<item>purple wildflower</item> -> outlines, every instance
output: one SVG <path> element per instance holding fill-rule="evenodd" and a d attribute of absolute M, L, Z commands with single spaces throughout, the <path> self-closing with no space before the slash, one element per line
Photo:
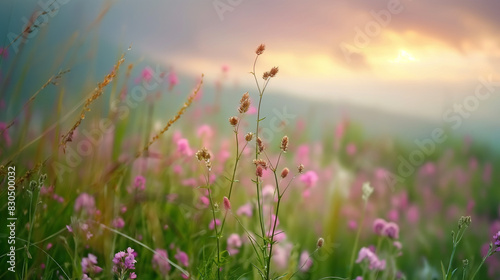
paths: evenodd
<path fill-rule="evenodd" d="M 142 191 L 146 190 L 145 189 L 145 186 L 146 180 L 143 176 L 139 175 L 135 178 L 134 183 L 134 187 Z"/>
<path fill-rule="evenodd" d="M 373 230 L 375 234 L 379 235 L 383 235 L 383 230 L 386 226 L 387 222 L 383 219 L 379 218 L 377 219 L 375 219 L 373 223 Z"/>
<path fill-rule="evenodd" d="M 174 256 L 183 266 L 187 267 L 189 263 L 189 259 L 187 254 L 185 252 L 178 250 L 176 255 Z"/>
<path fill-rule="evenodd" d="M 121 279 L 123 279 L 126 274 L 128 270 L 134 270 L 136 261 L 135 258 L 137 255 L 134 251 L 134 250 L 129 247 L 128 247 L 126 252 L 121 251 L 115 254 L 115 256 L 113 260 L 114 265 L 113 266 L 113 272 Z M 129 277 L 130 279 L 134 279 L 138 276 L 133 272 L 131 272 Z"/>
<path fill-rule="evenodd" d="M 97 257 L 94 255 L 89 253 L 87 257 L 82 258 L 81 264 L 82 268 L 82 272 L 85 274 L 91 274 L 89 275 L 100 273 L 102 270 L 102 268 L 98 266 L 97 265 Z"/>
<path fill-rule="evenodd" d="M 235 233 L 234 233 L 230 235 L 227 240 L 227 251 L 228 251 L 230 255 L 234 255 L 238 253 L 239 251 L 239 249 L 242 245 L 242 241 L 239 235 Z"/>
<path fill-rule="evenodd" d="M 115 218 L 112 222 L 113 227 L 114 227 L 119 229 L 124 227 L 125 225 L 125 223 L 123 219 L 124 218 L 119 217 Z"/>
<path fill-rule="evenodd" d="M 495 251 L 498 252 L 500 252 L 500 231 L 498 231 L 493 237 L 493 243 L 496 247 Z"/>
<path fill-rule="evenodd" d="M 399 229 L 398 225 L 392 222 L 388 222 L 383 229 L 383 235 L 384 235 L 392 239 L 398 239 L 399 237 Z"/>
<path fill-rule="evenodd" d="M 299 265 L 300 265 L 299 269 L 303 272 L 307 272 L 311 267 L 313 263 L 309 253 L 307 251 L 303 251 L 300 256 Z"/>
<path fill-rule="evenodd" d="M 75 202 L 74 209 L 75 212 L 80 212 L 78 211 L 83 210 L 87 212 L 87 214 L 92 214 L 95 210 L 95 201 L 94 197 L 86 193 L 81 193 L 77 198 Z"/>
<path fill-rule="evenodd" d="M 386 266 L 386 261 L 384 260 L 380 260 L 376 254 L 368 248 L 364 247 L 362 247 L 359 252 L 358 257 L 355 263 L 359 263 L 366 259 L 369 263 L 369 269 L 372 270 L 384 270 Z"/>
<path fill-rule="evenodd" d="M 159 274 L 163 275 L 167 274 L 170 270 L 171 268 L 169 262 L 165 259 L 168 259 L 168 255 L 166 250 L 162 249 L 156 249 L 156 253 L 153 257 L 152 261 L 152 265 L 153 269 L 157 271 Z"/>

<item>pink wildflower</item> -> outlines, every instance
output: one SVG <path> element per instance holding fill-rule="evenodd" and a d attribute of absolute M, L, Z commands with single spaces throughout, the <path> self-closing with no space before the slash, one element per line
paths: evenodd
<path fill-rule="evenodd" d="M 301 175 L 299 179 L 305 184 L 307 188 L 310 188 L 315 186 L 318 180 L 318 175 L 313 171 L 311 170 Z"/>
<path fill-rule="evenodd" d="M 80 212 L 78 211 L 83 210 L 85 211 L 89 214 L 93 213 L 95 209 L 95 201 L 94 197 L 86 193 L 82 193 L 76 198 L 74 208 L 75 212 Z"/>
<path fill-rule="evenodd" d="M 354 156 L 356 153 L 357 149 L 355 144 L 353 143 L 349 143 L 346 147 L 346 151 L 347 155 L 352 156 Z"/>
<path fill-rule="evenodd" d="M 227 251 L 228 251 L 230 255 L 234 255 L 238 253 L 239 251 L 239 249 L 242 245 L 242 241 L 239 235 L 234 233 L 230 235 L 227 240 Z"/>
<path fill-rule="evenodd" d="M 399 229 L 398 225 L 392 222 L 388 222 L 383 229 L 382 234 L 392 239 L 398 239 L 399 237 Z"/>
<path fill-rule="evenodd" d="M 247 203 L 243 205 L 237 210 L 237 215 L 245 215 L 249 217 L 253 216 L 252 215 L 252 205 L 251 203 Z"/>
<path fill-rule="evenodd" d="M 226 197 L 223 198 L 224 209 L 227 211 L 231 209 L 231 205 L 229 199 Z"/>
<path fill-rule="evenodd" d="M 102 270 L 102 268 L 98 266 L 97 265 L 97 257 L 94 255 L 89 253 L 87 257 L 82 258 L 81 262 L 82 272 L 86 274 L 96 274 L 101 272 Z"/>
<path fill-rule="evenodd" d="M 386 261 L 384 260 L 379 260 L 379 259 L 375 253 L 368 248 L 364 247 L 362 247 L 359 252 L 358 257 L 355 263 L 359 263 L 366 259 L 369 263 L 369 269 L 372 270 L 384 270 L 386 266 Z"/>
<path fill-rule="evenodd" d="M 174 256 L 183 266 L 187 267 L 189 264 L 189 260 L 188 256 L 185 252 L 178 250 L 176 255 Z"/>
<path fill-rule="evenodd" d="M 193 155 L 193 152 L 190 147 L 189 144 L 188 140 L 184 138 L 182 138 L 177 141 L 177 151 L 182 155 L 188 156 L 189 157 Z"/>
<path fill-rule="evenodd" d="M 165 275 L 170 271 L 171 267 L 169 263 L 166 259 L 168 259 L 168 254 L 166 250 L 162 249 L 156 249 L 156 252 L 153 257 L 152 261 L 152 265 L 153 269 L 160 273 L 160 274 Z"/>
<path fill-rule="evenodd" d="M 221 221 L 218 219 L 215 220 L 215 224 L 213 218 L 209 224 L 209 228 L 210 230 L 214 230 L 215 226 L 215 225 L 219 226 L 221 225 Z"/>
<path fill-rule="evenodd" d="M 113 266 L 113 272 L 121 278 L 129 271 L 127 270 L 134 270 L 136 261 L 135 258 L 137 255 L 134 251 L 134 250 L 129 247 L 128 247 L 126 252 L 121 251 L 115 254 L 115 256 L 113 260 L 114 265 Z M 134 279 L 138 276 L 133 272 L 131 272 L 129 278 Z"/>
<path fill-rule="evenodd" d="M 154 71 L 151 67 L 147 66 L 142 70 L 141 75 L 142 80 L 147 82 L 149 83 L 153 77 L 154 73 Z"/>
<path fill-rule="evenodd" d="M 169 88 L 169 90 L 172 90 L 174 86 L 178 84 L 179 82 L 177 74 L 173 71 L 171 71 L 168 76 Z"/>
<path fill-rule="evenodd" d="M 383 235 L 383 231 L 387 223 L 384 219 L 378 218 L 374 220 L 373 225 L 373 230 L 375 234 L 379 235 Z"/>
<path fill-rule="evenodd" d="M 303 251 L 300 256 L 299 265 L 300 265 L 299 269 L 303 272 L 307 272 L 310 268 L 312 265 L 312 258 L 311 260 L 310 255 L 307 251 Z"/>
<path fill-rule="evenodd" d="M 124 227 L 125 226 L 125 222 L 124 221 L 121 217 L 119 217 L 115 218 L 112 222 L 113 227 L 114 227 L 119 229 Z"/>
<path fill-rule="evenodd" d="M 143 176 L 139 175 L 135 177 L 134 182 L 134 187 L 142 191 L 146 190 L 145 189 L 145 186 L 146 180 Z"/>

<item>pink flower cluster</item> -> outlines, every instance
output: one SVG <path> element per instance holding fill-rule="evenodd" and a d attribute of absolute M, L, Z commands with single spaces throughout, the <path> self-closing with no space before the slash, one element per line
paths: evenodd
<path fill-rule="evenodd" d="M 128 270 L 134 270 L 136 261 L 135 258 L 137 254 L 134 250 L 129 247 L 128 247 L 126 252 L 122 251 L 119 252 L 115 254 L 115 256 L 113 260 L 114 265 L 113 266 L 113 272 L 119 276 L 119 278 L 121 278 L 126 274 Z M 131 272 L 129 276 L 129 279 L 136 279 L 137 277 L 138 276 L 134 273 L 136 272 Z"/>
<path fill-rule="evenodd" d="M 493 237 L 493 242 L 496 247 L 495 251 L 498 252 L 500 252 L 500 231 L 497 232 L 499 233 L 496 233 Z"/>
<path fill-rule="evenodd" d="M 153 269 L 160 273 L 161 275 L 165 275 L 170 271 L 171 267 L 168 261 L 167 262 L 168 256 L 167 251 L 163 249 L 156 249 L 156 253 L 153 257 L 152 261 L 152 265 Z"/>
<path fill-rule="evenodd" d="M 59 203 L 64 203 L 64 198 L 63 198 L 55 193 L 55 188 L 54 186 L 46 187 L 47 186 L 42 186 L 40 189 L 40 195 L 43 196 L 51 197 L 51 198 Z"/>
<path fill-rule="evenodd" d="M 227 240 L 227 250 L 230 255 L 234 255 L 238 253 L 239 251 L 239 249 L 242 245 L 242 241 L 239 235 L 235 233 L 234 233 L 230 235 Z"/>
<path fill-rule="evenodd" d="M 372 270 L 384 270 L 386 267 L 386 261 L 384 260 L 380 260 L 376 254 L 368 248 L 364 247 L 362 247 L 359 252 L 358 257 L 356 261 L 356 263 L 361 263 L 364 259 L 368 260 L 369 264 L 369 269 Z"/>
<path fill-rule="evenodd" d="M 143 176 L 139 175 L 135 178 L 134 182 L 134 186 L 135 188 L 140 190 L 143 191 L 145 190 L 145 186 L 146 180 Z"/>
<path fill-rule="evenodd" d="M 310 170 L 303 174 L 299 177 L 300 181 L 304 183 L 306 187 L 306 188 L 303 192 L 303 197 L 306 198 L 310 196 L 310 189 L 314 187 L 316 185 L 319 178 L 316 172 Z"/>
<path fill-rule="evenodd" d="M 74 210 L 76 212 L 84 211 L 88 214 L 93 214 L 95 210 L 95 201 L 94 197 L 86 193 L 81 193 L 77 198 L 75 201 Z"/>
<path fill-rule="evenodd" d="M 102 271 L 102 268 L 98 266 L 97 265 L 97 257 L 94 255 L 89 253 L 87 257 L 82 258 L 81 264 L 82 268 L 82 272 L 87 275 L 89 274 L 91 275 L 99 273 Z"/>
<path fill-rule="evenodd" d="M 392 239 L 398 239 L 399 237 L 399 228 L 397 224 L 392 222 L 388 222 L 383 219 L 379 218 L 374 220 L 373 225 L 373 230 L 377 235 L 384 236 L 388 237 Z"/>

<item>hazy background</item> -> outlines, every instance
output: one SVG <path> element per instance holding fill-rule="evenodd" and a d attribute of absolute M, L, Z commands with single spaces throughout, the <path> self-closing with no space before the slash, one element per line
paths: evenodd
<path fill-rule="evenodd" d="M 253 77 L 249 74 L 258 44 L 265 43 L 267 48 L 259 63 L 258 74 L 279 65 L 279 76 L 272 81 L 266 106 L 282 108 L 286 97 L 287 111 L 308 116 L 310 121 L 322 129 L 323 120 L 336 120 L 345 117 L 362 124 L 369 133 L 386 133 L 412 139 L 429 136 L 433 128 L 451 126 L 443 118 L 443 114 L 473 94 L 481 77 L 491 77 L 500 87 L 500 16 L 500 2 L 493 0 L 469 1 L 389 1 L 385 0 L 325 1 L 272 0 L 194 1 L 113 1 L 47 0 L 59 8 L 44 16 L 48 19 L 25 44 L 14 43 L 8 49 L 8 57 L 0 62 L 0 79 L 4 79 L 7 71 L 12 70 L 11 80 L 24 79 L 23 90 L 28 97 L 51 75 L 61 69 L 72 68 L 65 79 L 70 93 L 87 82 L 98 80 L 109 71 L 119 55 L 132 44 L 132 49 L 127 55 L 127 61 L 136 63 L 135 76 L 146 66 L 159 66 L 167 71 L 174 71 L 180 76 L 180 86 L 176 92 L 186 94 L 201 74 L 205 74 L 204 101 L 213 96 L 216 83 L 224 79 L 223 100 L 234 103 L 244 91 L 255 91 Z M 499 149 L 500 123 L 497 112 L 500 107 L 499 87 L 495 87 L 489 98 L 480 102 L 476 109 L 452 132 L 458 136 L 470 135 Z M 8 46 L 12 38 L 19 34 L 32 14 L 42 8 L 44 1 L 8 1 L 0 3 L 0 45 Z M 373 14 L 391 14 L 380 26 Z M 1 94 L 7 105 L 16 100 L 9 100 L 9 88 L 4 88 Z M 24 47 L 21 57 L 15 57 L 15 47 Z M 25 61 L 30 61 L 30 67 L 21 67 Z M 221 70 L 223 66 L 229 69 L 224 76 Z M 399 13 L 387 12 L 389 6 Z M 14 58 L 20 62 L 12 66 Z M 176 96 L 177 100 L 183 100 L 184 96 Z M 85 95 L 75 97 L 81 100 Z"/>

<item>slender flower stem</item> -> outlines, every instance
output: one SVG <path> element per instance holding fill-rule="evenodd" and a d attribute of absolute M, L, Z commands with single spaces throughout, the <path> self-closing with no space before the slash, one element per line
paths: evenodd
<path fill-rule="evenodd" d="M 232 190 L 234 183 L 235 176 L 239 159 L 239 145 L 238 134 L 239 122 L 235 131 L 236 150 L 236 157 L 234 166 L 233 170 L 232 179 L 231 177 L 230 187 L 228 195 L 228 199 L 230 200 L 231 198 Z"/>
<path fill-rule="evenodd" d="M 271 264 L 272 252 L 273 248 L 275 231 L 278 219 L 278 216 L 280 204 L 282 196 L 280 193 L 279 189 L 279 185 L 275 168 L 273 171 L 275 179 L 276 188 L 278 199 L 275 214 L 274 222 L 272 231 L 271 236 L 270 244 L 269 255 L 267 262 L 267 278 L 265 279 L 270 279 L 270 268 Z M 277 168 L 277 163 L 276 166 Z"/>
<path fill-rule="evenodd" d="M 253 68 L 253 72 L 252 73 L 255 79 L 256 83 L 259 93 L 259 101 L 258 106 L 257 113 L 256 134 L 255 132 L 256 138 L 255 153 L 255 157 L 256 161 L 258 159 L 259 149 L 257 141 L 259 134 L 260 113 L 261 105 L 263 94 L 264 92 L 260 90 L 260 88 L 255 71 L 255 67 L 258 56 L 257 56 L 254 62 Z M 262 209 L 260 196 L 259 183 L 259 178 L 256 174 L 256 189 L 257 193 L 258 211 L 260 225 L 261 229 L 261 233 L 264 238 L 265 233 L 264 226 L 264 224 L 262 214 Z"/>
<path fill-rule="evenodd" d="M 457 245 L 458 244 L 454 242 L 453 248 L 449 263 L 446 275 L 446 279 L 448 279 L 448 275 L 449 275 L 452 263 L 452 261 L 454 257 L 456 251 Z"/>
<path fill-rule="evenodd" d="M 237 154 L 236 161 L 232 177 L 231 181 L 231 185 L 228 197 L 228 199 L 230 199 L 231 191 L 233 184 L 235 176 L 236 171 L 236 167 L 238 162 L 242 155 L 242 154 L 246 147 L 248 143 L 249 142 L 247 142 L 242 149 L 241 152 L 237 151 Z M 224 218 L 221 225 L 220 230 L 219 232 L 223 233 L 223 230 L 227 216 L 227 212 L 225 216 L 224 214 Z"/>
<path fill-rule="evenodd" d="M 220 238 L 219 233 L 217 229 L 217 225 L 216 221 L 215 210 L 211 191 L 209 183 L 210 174 L 208 171 L 207 180 L 207 185 L 209 196 L 209 200 L 211 207 L 213 217 L 215 236 L 216 234 L 217 252 L 217 278 L 220 280 Z"/>
<path fill-rule="evenodd" d="M 349 274 L 348 272 L 349 277 L 347 278 L 351 278 L 352 276 L 353 268 L 354 264 L 354 260 L 358 245 L 360 235 L 362 227 L 364 223 L 365 215 L 367 204 L 367 202 L 365 202 L 360 223 L 358 229 L 356 236 L 355 241 L 351 255 L 350 263 L 349 268 Z"/>
<path fill-rule="evenodd" d="M 482 266 L 487 258 L 492 255 L 492 248 L 490 245 L 490 247 L 487 254 L 486 255 L 482 260 L 480 264 L 473 275 L 470 279 L 471 280 L 473 280 L 474 279 L 476 275 L 479 271 Z"/>

